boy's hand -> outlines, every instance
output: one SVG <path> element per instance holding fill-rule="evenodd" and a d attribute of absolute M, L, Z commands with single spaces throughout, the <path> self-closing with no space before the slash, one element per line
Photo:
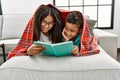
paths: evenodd
<path fill-rule="evenodd" d="M 69 41 L 69 37 L 68 39 L 67 36 L 65 34 L 65 29 L 63 29 L 62 34 L 63 37 L 65 41 Z"/>
<path fill-rule="evenodd" d="M 38 54 L 43 50 L 45 50 L 45 47 L 41 45 L 37 45 L 33 44 L 27 49 L 27 54 L 29 55 L 33 55 Z"/>
<path fill-rule="evenodd" d="M 72 53 L 74 55 L 77 55 L 79 52 L 79 47 L 78 46 L 74 46 L 74 50 L 73 48 Z"/>

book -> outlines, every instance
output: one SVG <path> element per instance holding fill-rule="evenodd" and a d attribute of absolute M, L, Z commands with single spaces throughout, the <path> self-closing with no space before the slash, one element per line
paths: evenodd
<path fill-rule="evenodd" d="M 64 42 L 53 44 L 43 42 L 35 41 L 34 40 L 34 44 L 39 44 L 44 46 L 45 48 L 45 50 L 44 50 L 40 53 L 44 54 L 56 56 L 63 56 L 70 55 L 71 54 L 71 50 L 73 50 L 74 46 L 72 41 Z"/>

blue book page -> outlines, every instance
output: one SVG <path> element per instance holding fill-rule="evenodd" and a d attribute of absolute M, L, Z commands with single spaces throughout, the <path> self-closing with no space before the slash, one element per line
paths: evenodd
<path fill-rule="evenodd" d="M 53 44 L 54 49 L 53 47 L 54 50 L 55 48 L 55 54 L 56 56 L 60 56 L 71 55 L 71 50 L 73 50 L 74 46 L 72 41 L 67 41 L 69 42 L 64 42 L 56 44 Z"/>
<path fill-rule="evenodd" d="M 49 44 L 43 44 L 44 47 L 45 45 L 45 51 L 44 49 L 41 53 L 45 54 L 54 55 L 55 55 L 55 53 L 53 47 Z"/>

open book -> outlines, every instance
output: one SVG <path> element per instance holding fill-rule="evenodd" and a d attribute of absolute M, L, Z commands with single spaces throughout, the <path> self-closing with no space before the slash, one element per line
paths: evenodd
<path fill-rule="evenodd" d="M 45 50 L 42 51 L 43 54 L 45 54 L 57 56 L 61 56 L 70 55 L 71 54 L 71 50 L 75 47 L 74 46 L 72 41 L 64 42 L 53 44 L 46 43 L 44 42 L 34 41 L 34 44 L 39 44 L 45 46 Z"/>

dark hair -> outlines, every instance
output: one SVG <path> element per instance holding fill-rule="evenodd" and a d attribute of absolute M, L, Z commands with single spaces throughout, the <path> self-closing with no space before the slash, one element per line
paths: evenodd
<path fill-rule="evenodd" d="M 81 25 L 78 27 L 82 28 L 83 26 L 83 17 L 81 13 L 77 11 L 73 11 L 69 13 L 66 18 L 66 22 L 78 25 Z"/>
<path fill-rule="evenodd" d="M 49 39 L 51 39 L 53 43 L 57 43 L 62 41 L 62 34 L 61 34 L 63 27 L 62 22 L 59 11 L 53 7 L 52 6 L 42 5 L 41 4 L 40 8 L 36 9 L 38 10 L 36 11 L 34 17 L 35 15 L 34 20 L 34 30 L 33 34 L 34 32 L 33 38 L 35 41 L 38 40 L 40 40 L 40 37 L 41 25 L 40 25 L 43 19 L 49 15 L 51 15 L 53 18 L 55 23 L 52 28 L 53 29 L 49 30 L 49 37 L 50 35 Z"/>

